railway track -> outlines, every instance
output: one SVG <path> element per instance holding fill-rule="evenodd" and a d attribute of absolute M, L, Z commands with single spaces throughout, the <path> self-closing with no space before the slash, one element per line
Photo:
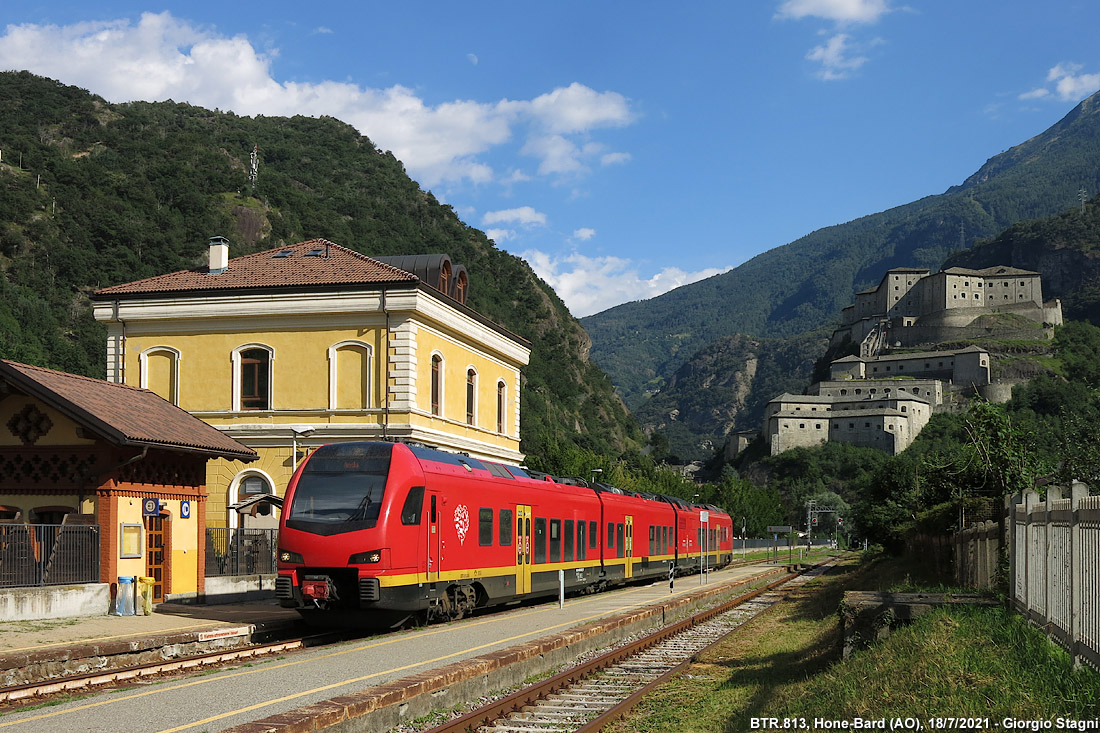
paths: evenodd
<path fill-rule="evenodd" d="M 328 632 L 319 634 L 252 645 L 235 649 L 221 650 L 170 660 L 133 665 L 69 676 L 62 678 L 0 688 L 0 705 L 8 705 L 26 703 L 62 693 L 86 690 L 90 688 L 130 683 L 166 674 L 186 672 L 293 650 L 329 643 L 348 638 L 343 632 Z"/>
<path fill-rule="evenodd" d="M 771 607 L 785 596 L 782 587 L 800 584 L 821 573 L 829 562 L 806 571 L 789 574 L 755 591 L 742 595 L 715 608 L 704 611 L 628 645 L 433 728 L 429 733 L 511 733 L 597 731 L 623 715 L 651 690 L 679 673 L 703 651 L 755 616 Z"/>

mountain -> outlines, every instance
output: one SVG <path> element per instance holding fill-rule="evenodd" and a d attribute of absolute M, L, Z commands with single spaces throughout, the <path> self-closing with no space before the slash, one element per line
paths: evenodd
<path fill-rule="evenodd" d="M 496 249 L 481 231 L 468 226 L 408 177 L 400 162 L 348 125 L 332 118 L 248 118 L 173 102 L 112 104 L 83 90 L 23 72 L 0 72 L 0 95 L 5 105 L 0 131 L 0 357 L 100 378 L 105 374 L 105 329 L 92 318 L 88 295 L 97 288 L 203 264 L 210 235 L 228 235 L 234 257 L 320 236 L 371 256 L 447 252 L 470 272 L 469 306 L 532 342 L 533 350 L 522 395 L 522 449 L 533 453 L 562 440 L 612 456 L 641 446 L 641 433 L 603 373 L 588 360 L 590 339 L 550 287 L 539 279 L 523 260 Z M 251 153 L 258 147 L 259 166 L 254 184 L 250 179 Z"/>
<path fill-rule="evenodd" d="M 760 430 L 766 403 L 783 392 L 800 393 L 813 379 L 814 359 L 826 350 L 830 335 L 823 330 L 783 339 L 768 339 L 737 334 L 718 339 L 699 351 L 673 374 L 661 391 L 644 402 L 634 414 L 645 433 L 664 435 L 670 455 L 682 461 L 704 460 L 723 447 L 730 432 L 741 430 Z"/>
<path fill-rule="evenodd" d="M 978 239 L 990 239 L 1015 222 L 1053 215 L 1073 204 L 1081 187 L 1093 192 L 1100 188 L 1100 95 L 1092 95 L 1047 131 L 993 158 L 962 183 L 943 193 L 818 231 L 760 255 L 729 272 L 677 289 L 651 300 L 628 303 L 581 320 L 593 340 L 592 359 L 606 371 L 630 408 L 644 413 L 647 399 L 667 387 L 679 368 L 709 344 L 737 333 L 757 337 L 788 337 L 835 323 L 842 307 L 852 302 L 854 293 L 876 284 L 888 268 L 900 266 L 938 268 L 949 254 Z"/>
<path fill-rule="evenodd" d="M 953 254 L 944 262 L 944 267 L 982 268 L 1002 264 L 1042 273 L 1044 299 L 1062 299 L 1064 316 L 1069 319 L 1090 321 L 1100 325 L 1100 195 L 1052 217 L 1017 223 L 991 240 L 978 242 L 971 249 Z"/>

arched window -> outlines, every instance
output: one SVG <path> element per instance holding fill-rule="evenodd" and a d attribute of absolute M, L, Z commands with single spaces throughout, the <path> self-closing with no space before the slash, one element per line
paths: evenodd
<path fill-rule="evenodd" d="M 496 401 L 496 428 L 498 433 L 505 433 L 506 421 L 507 397 L 506 385 L 503 380 L 499 380 L 497 384 Z"/>
<path fill-rule="evenodd" d="M 173 404 L 178 406 L 179 368 L 180 353 L 176 349 L 165 346 L 156 346 L 139 353 L 139 387 L 149 390 Z"/>
<path fill-rule="evenodd" d="M 273 355 L 270 347 L 257 344 L 250 344 L 235 349 L 232 356 L 234 368 L 234 400 L 237 410 L 272 410 L 272 373 Z"/>
<path fill-rule="evenodd" d="M 240 498 L 247 498 L 250 496 L 261 494 L 272 494 L 274 493 L 270 483 L 264 476 L 257 474 L 251 474 L 244 477 L 240 482 L 238 493 Z"/>
<path fill-rule="evenodd" d="M 328 351 L 329 367 L 329 409 L 354 410 L 362 410 L 371 406 L 372 349 L 368 344 L 357 341 L 345 341 L 331 346 Z"/>
<path fill-rule="evenodd" d="M 450 290 L 452 270 L 451 265 L 449 261 L 444 261 L 440 269 L 439 280 L 439 291 L 445 294 L 449 294 Z"/>
<path fill-rule="evenodd" d="M 431 408 L 431 414 L 438 416 L 442 416 L 443 384 L 443 359 L 441 355 L 437 353 L 432 355 L 431 360 L 430 392 Z"/>
<path fill-rule="evenodd" d="M 468 286 L 468 277 L 466 272 L 464 269 L 459 271 L 455 279 L 455 300 L 465 305 Z"/>
<path fill-rule="evenodd" d="M 468 425 L 476 425 L 476 419 L 477 403 L 476 399 L 477 395 L 477 371 L 472 367 L 468 367 L 466 374 L 466 421 Z"/>
<path fill-rule="evenodd" d="M 252 497 L 275 494 L 274 483 L 271 477 L 265 472 L 255 469 L 246 469 L 234 477 L 230 484 L 228 492 L 228 504 L 231 506 Z M 233 528 L 240 527 L 262 527 L 273 528 L 277 522 L 277 516 L 272 510 L 272 505 L 267 502 L 256 504 L 250 509 L 244 510 L 248 516 L 244 516 L 238 511 L 231 508 L 228 512 L 229 526 Z"/>

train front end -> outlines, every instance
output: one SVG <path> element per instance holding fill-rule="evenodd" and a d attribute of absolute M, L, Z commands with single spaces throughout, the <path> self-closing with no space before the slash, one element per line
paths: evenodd
<path fill-rule="evenodd" d="M 336 625 L 390 626 L 408 617 L 423 605 L 419 588 L 418 545 L 424 481 L 418 460 L 400 443 L 334 443 L 317 448 L 306 460 L 288 486 L 280 524 L 276 596 L 283 607 L 296 608 L 307 620 Z"/>

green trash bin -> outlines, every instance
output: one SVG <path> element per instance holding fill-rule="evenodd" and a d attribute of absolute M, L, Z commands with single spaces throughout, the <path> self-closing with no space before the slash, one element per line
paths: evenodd
<path fill-rule="evenodd" d="M 155 578 L 147 576 L 142 576 L 138 578 L 137 588 L 139 601 L 137 605 L 139 612 L 147 616 L 153 614 L 153 591 L 155 582 Z"/>

